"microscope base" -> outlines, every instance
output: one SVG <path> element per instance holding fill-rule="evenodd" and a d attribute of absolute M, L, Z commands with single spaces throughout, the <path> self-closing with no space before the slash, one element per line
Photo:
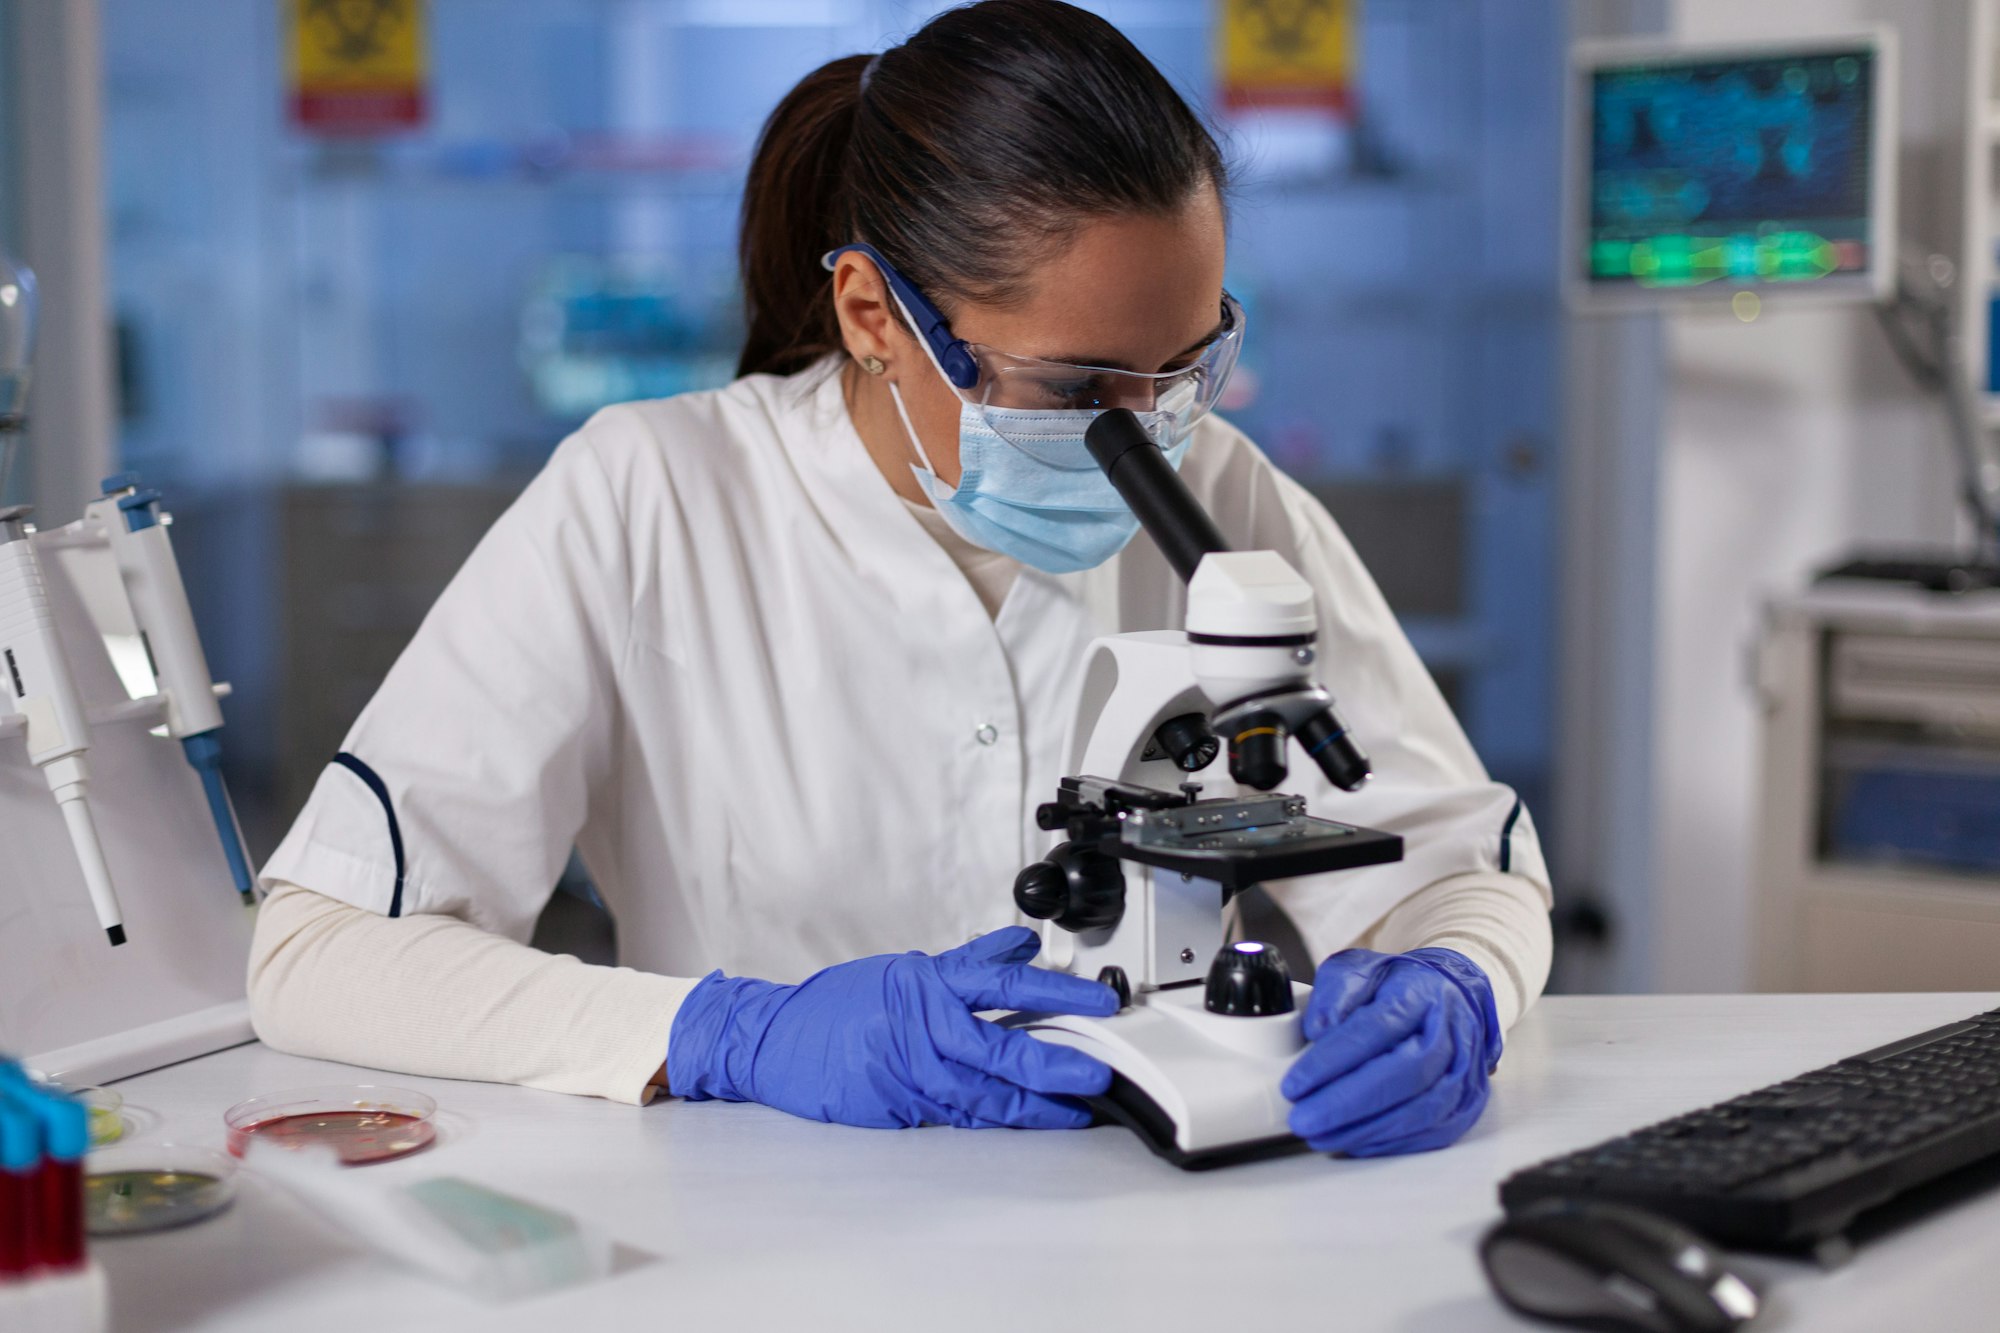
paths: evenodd
<path fill-rule="evenodd" d="M 1084 1099 L 1102 1123 L 1121 1125 L 1130 1130 L 1157 1155 L 1182 1170 L 1199 1171 L 1309 1152 L 1307 1143 L 1287 1130 L 1277 1136 L 1189 1152 L 1178 1147 L 1178 1128 L 1168 1114 L 1130 1079 L 1114 1070 L 1112 1088 L 1103 1096 Z"/>
<path fill-rule="evenodd" d="M 1185 1170 L 1199 1170 L 1304 1151 L 1307 1145 L 1291 1133 L 1286 1122 L 1291 1106 L 1278 1089 L 1283 1076 L 1304 1045 L 1298 1022 L 1311 988 L 1294 983 L 1295 1012 L 1267 1017 L 1223 1016 L 1206 1011 L 1202 985 L 1190 984 L 1142 993 L 1130 1006 L 1105 1019 L 1041 1013 L 1017 1013 L 1001 1020 L 1003 1026 L 1029 1031 L 1039 1039 L 1085 1051 L 1111 1065 L 1115 1077 L 1110 1092 L 1089 1102 L 1102 1119 L 1131 1128 L 1155 1153 Z"/>

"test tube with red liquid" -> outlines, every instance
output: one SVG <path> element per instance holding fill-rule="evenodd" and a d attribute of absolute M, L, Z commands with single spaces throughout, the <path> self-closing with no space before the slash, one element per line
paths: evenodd
<path fill-rule="evenodd" d="M 12 1063 L 0 1066 L 0 1170 L 0 1215 L 0 1275 L 11 1277 L 61 1273 L 79 1268 L 85 1263 L 84 1157 L 89 1147 L 88 1109 L 83 1104 L 56 1091 L 35 1086 Z M 9 1169 L 24 1164 L 27 1170 Z"/>
<path fill-rule="evenodd" d="M 32 1269 L 39 1241 L 31 1224 L 36 1215 L 39 1185 L 40 1135 L 33 1116 L 23 1107 L 17 1107 L 5 1086 L 0 1086 L 0 1284 L 19 1279 Z"/>

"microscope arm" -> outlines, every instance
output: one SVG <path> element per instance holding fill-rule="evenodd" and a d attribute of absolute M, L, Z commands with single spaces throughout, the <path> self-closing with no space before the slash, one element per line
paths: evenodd
<path fill-rule="evenodd" d="M 1335 786 L 1356 791 L 1372 775 L 1369 762 L 1338 715 L 1331 697 L 1306 671 L 1314 661 L 1317 626 L 1310 586 L 1275 552 L 1231 552 L 1219 529 L 1133 412 L 1114 408 L 1099 415 L 1086 431 L 1086 444 L 1097 463 L 1190 590 L 1186 629 L 1196 677 L 1214 707 L 1213 729 L 1228 741 L 1231 776 L 1245 785 L 1267 792 L 1286 779 L 1286 741 L 1295 736 Z"/>

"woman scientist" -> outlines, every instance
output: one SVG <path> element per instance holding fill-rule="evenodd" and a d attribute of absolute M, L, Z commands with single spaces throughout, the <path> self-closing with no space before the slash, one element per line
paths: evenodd
<path fill-rule="evenodd" d="M 279 1050 L 431 1075 L 503 1081 L 640 1103 L 654 1094 L 760 1101 L 803 1116 L 862 1125 L 1081 1126 L 1110 1072 L 1096 1060 L 973 1017 L 996 1007 L 1112 1013 L 1110 989 L 1029 965 L 1037 942 L 1014 918 L 1012 878 L 1045 848 L 1033 811 L 1055 791 L 1086 644 L 1096 635 L 1181 625 L 1182 586 L 1083 451 L 1093 403 L 1160 404 L 1162 444 L 1233 545 L 1280 551 L 1316 588 L 1328 681 L 1376 768 L 1372 784 L 1349 797 L 1300 764 L 1292 781 L 1320 813 L 1404 835 L 1402 863 L 1267 886 L 1323 963 L 1303 1022 L 1311 1042 L 1284 1082 L 1293 1128 L 1318 1148 L 1371 1155 L 1442 1147 L 1477 1120 L 1505 1029 L 1541 991 L 1549 959 L 1547 878 L 1530 819 L 1485 772 L 1350 546 L 1322 508 L 1210 410 L 1248 332 L 1224 287 L 1226 168 L 1210 135 L 1161 75 L 1111 25 L 1055 0 L 989 0 L 940 15 L 900 47 L 825 64 L 783 99 L 761 134 L 743 206 L 740 259 L 749 320 L 739 379 L 724 389 L 604 409 L 569 439 L 470 557 L 357 723 L 266 871 L 249 981 L 258 1034 Z M 524 943 L 574 845 L 616 917 L 624 968 L 592 967 Z"/>

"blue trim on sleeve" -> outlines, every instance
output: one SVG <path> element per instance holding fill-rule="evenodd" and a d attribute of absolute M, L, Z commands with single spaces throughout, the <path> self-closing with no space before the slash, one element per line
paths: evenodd
<path fill-rule="evenodd" d="M 372 768 L 352 754 L 343 751 L 337 754 L 332 762 L 336 765 L 348 769 L 364 783 L 380 802 L 386 815 L 395 868 L 395 879 L 391 903 L 387 915 L 393 918 L 400 916 L 405 884 L 405 852 L 398 819 L 386 785 Z"/>
<path fill-rule="evenodd" d="M 1511 872 L 1511 840 L 1514 829 L 1524 808 L 1522 800 L 1518 796 L 1505 822 L 1500 837 L 1499 868 L 1502 873 Z"/>

